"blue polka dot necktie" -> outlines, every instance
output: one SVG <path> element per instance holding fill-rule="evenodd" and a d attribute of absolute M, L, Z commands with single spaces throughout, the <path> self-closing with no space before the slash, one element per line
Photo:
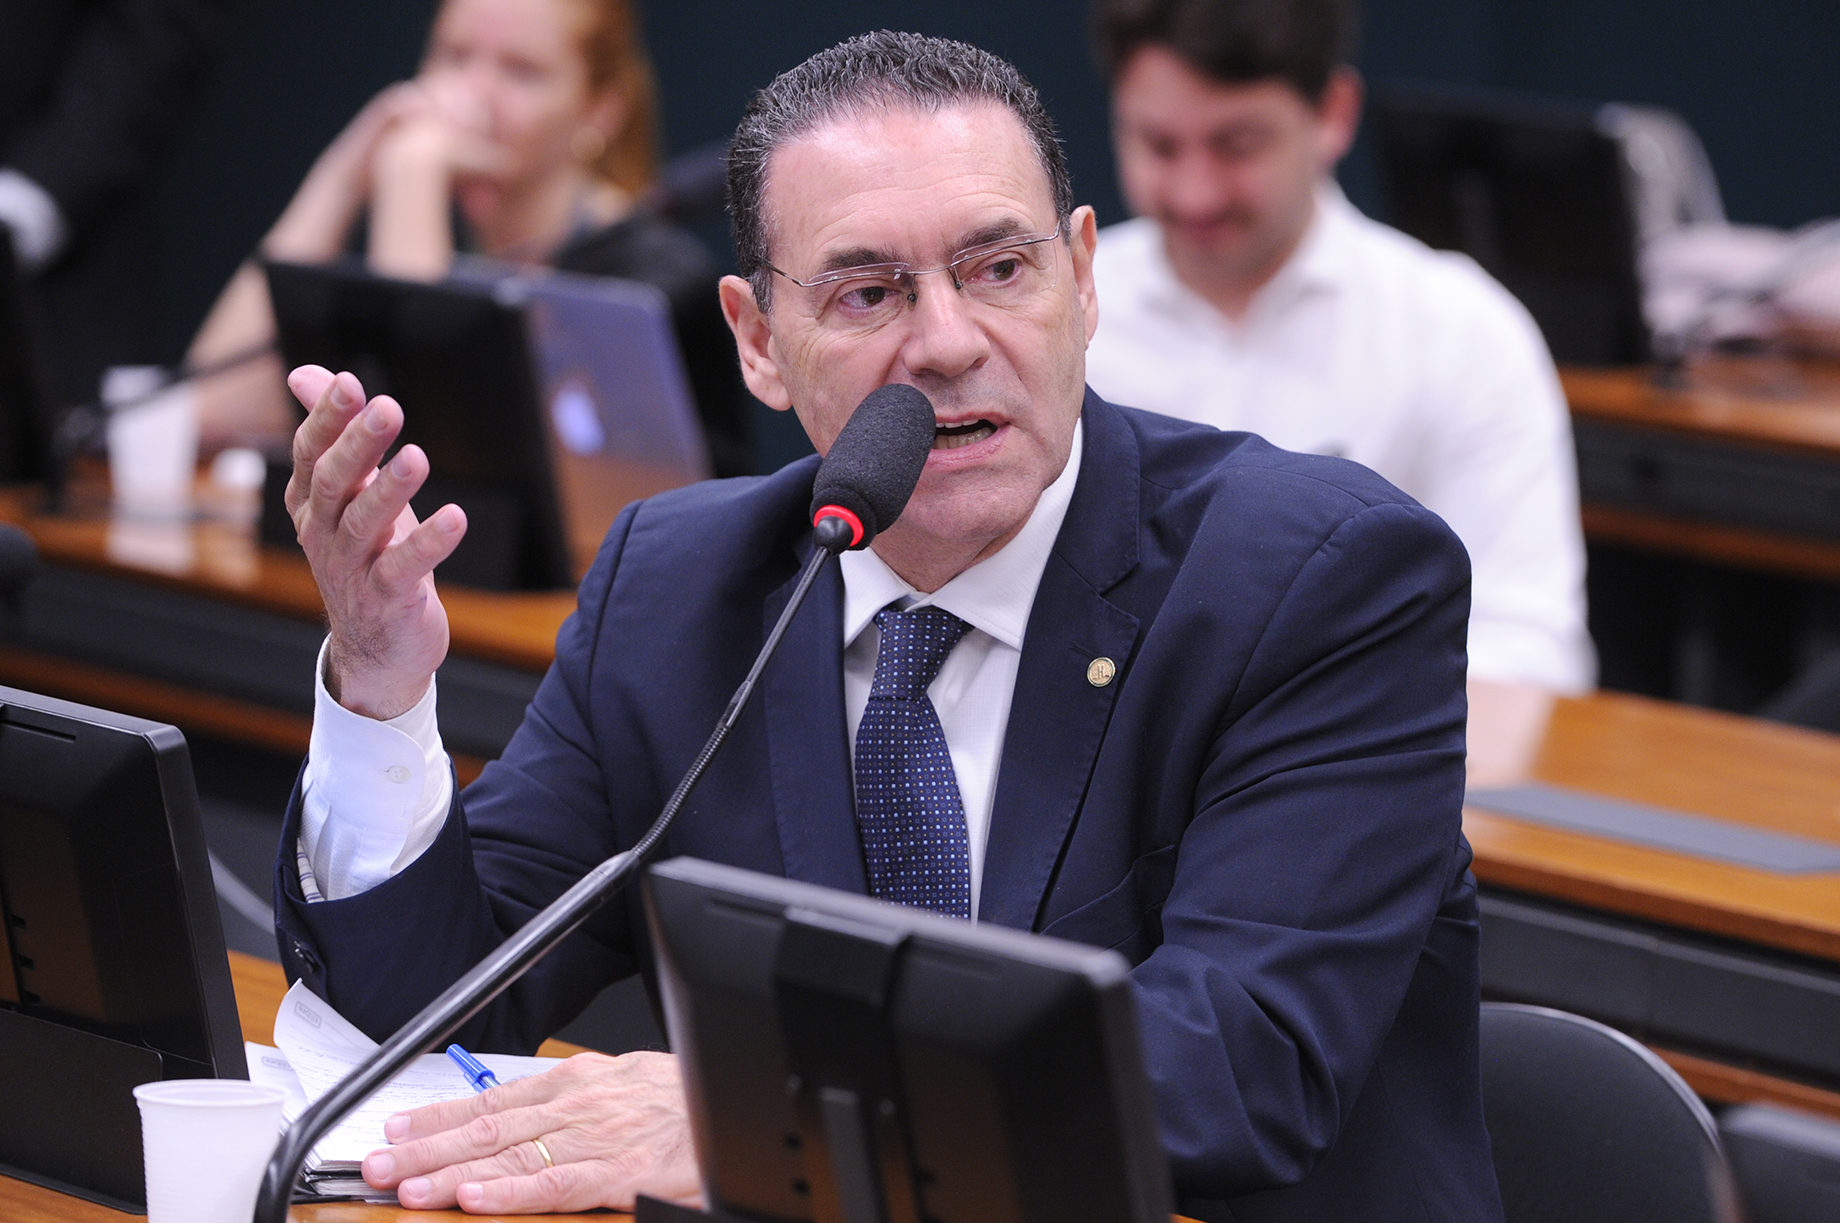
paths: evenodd
<path fill-rule="evenodd" d="M 879 898 L 964 918 L 970 918 L 970 869 L 965 814 L 943 731 L 927 690 L 946 657 L 970 626 L 944 609 L 928 606 L 905 611 L 886 608 L 874 616 L 881 635 L 868 703 L 858 729 L 855 751 L 856 810 L 870 889 Z"/>

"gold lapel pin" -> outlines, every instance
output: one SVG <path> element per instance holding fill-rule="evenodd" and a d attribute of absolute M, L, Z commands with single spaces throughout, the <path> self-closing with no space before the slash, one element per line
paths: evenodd
<path fill-rule="evenodd" d="M 1116 676 L 1117 668 L 1113 660 L 1108 657 L 1101 656 L 1093 659 L 1089 664 L 1086 673 L 1087 680 L 1094 688 L 1102 688 L 1108 686 Z"/>

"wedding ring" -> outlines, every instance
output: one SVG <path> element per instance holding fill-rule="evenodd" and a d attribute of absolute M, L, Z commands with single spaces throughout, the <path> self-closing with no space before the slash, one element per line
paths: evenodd
<path fill-rule="evenodd" d="M 538 1151 L 546 1167 L 553 1169 L 555 1164 L 550 1151 L 541 1138 L 533 1137 L 531 1140 Z"/>

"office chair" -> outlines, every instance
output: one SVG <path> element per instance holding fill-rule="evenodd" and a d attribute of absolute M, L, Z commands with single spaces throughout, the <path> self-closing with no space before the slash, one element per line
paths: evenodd
<path fill-rule="evenodd" d="M 1840 1219 L 1840 1122 L 1767 1104 L 1747 1104 L 1728 1109 L 1720 1117 L 1720 1130 L 1749 1223 L 1816 1223 Z"/>
<path fill-rule="evenodd" d="M 1554 1009 L 1489 1002 L 1482 1007 L 1480 1050 L 1484 1106 L 1507 1223 L 1738 1223 L 1739 1215 L 1729 1173 L 1711 1115 L 1678 1075 L 1638 1042 L 1600 1023 Z"/>
<path fill-rule="evenodd" d="M 1621 146 L 1630 181 L 1638 241 L 1645 246 L 1677 228 L 1698 225 L 1723 226 L 1727 221 L 1722 195 L 1711 160 L 1693 127 L 1677 112 L 1659 107 L 1613 103 L 1600 108 L 1598 122 Z"/>

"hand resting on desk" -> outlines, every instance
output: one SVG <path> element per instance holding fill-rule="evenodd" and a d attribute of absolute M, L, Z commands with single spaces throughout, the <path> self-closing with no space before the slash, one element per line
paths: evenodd
<path fill-rule="evenodd" d="M 632 1209 L 636 1194 L 700 1204 L 700 1191 L 677 1060 L 669 1054 L 642 1052 L 615 1058 L 593 1053 L 579 1054 L 549 1072 L 498 1086 L 480 1094 L 396 1115 L 385 1126 L 392 1146 L 372 1153 L 362 1164 L 366 1181 L 379 1188 L 395 1188 L 403 1207 L 430 1209 L 460 1208 L 472 1213 L 525 1213 L 578 1211 L 601 1207 Z M 548 1168 L 534 1139 L 540 1139 L 555 1165 Z"/>
<path fill-rule="evenodd" d="M 465 512 L 450 503 L 420 522 L 408 503 L 429 475 L 428 459 L 418 446 L 406 445 L 384 466 L 378 466 L 403 426 L 403 409 L 388 395 L 366 401 L 356 376 L 304 365 L 289 374 L 289 387 L 310 413 L 293 436 L 293 470 L 284 499 L 316 582 L 329 622 L 328 690 L 346 709 L 384 720 L 410 710 L 423 695 L 449 647 L 449 623 L 433 583 L 433 568 L 453 552 L 466 531 Z"/>

